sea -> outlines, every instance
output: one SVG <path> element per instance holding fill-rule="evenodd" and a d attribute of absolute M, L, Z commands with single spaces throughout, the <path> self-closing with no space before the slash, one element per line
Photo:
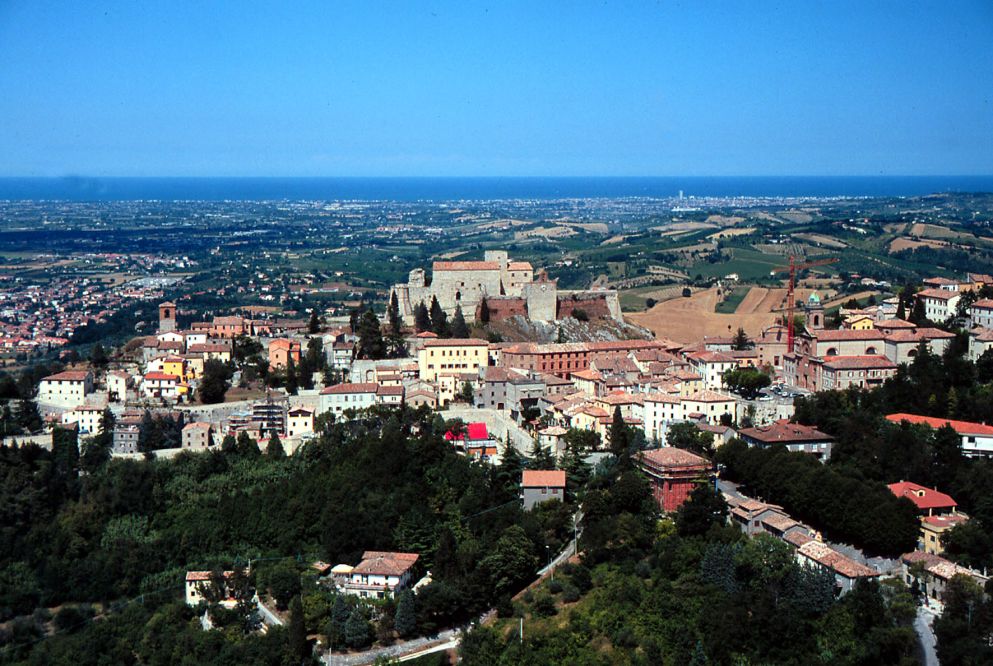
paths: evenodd
<path fill-rule="evenodd" d="M 940 193 L 993 193 L 993 175 L 985 176 L 920 176 L 672 177 L 329 177 L 325 178 L 287 177 L 122 178 L 116 177 L 0 178 L 0 200 L 123 201 L 135 200 L 180 201 L 211 200 L 442 201 L 601 198 L 672 198 L 683 194 L 686 198 L 723 197 L 823 198 L 830 197 L 909 197 Z"/>

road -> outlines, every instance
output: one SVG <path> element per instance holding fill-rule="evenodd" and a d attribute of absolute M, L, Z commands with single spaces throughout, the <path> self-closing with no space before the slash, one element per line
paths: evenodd
<path fill-rule="evenodd" d="M 918 608 L 914 623 L 914 628 L 918 635 L 920 645 L 922 650 L 923 662 L 924 666 L 939 666 L 939 662 L 936 650 L 936 638 L 933 631 L 932 626 L 935 617 L 933 611 L 923 606 Z"/>
<path fill-rule="evenodd" d="M 419 656 L 453 648 L 458 646 L 463 628 L 452 628 L 429 637 L 416 638 L 385 647 L 352 654 L 342 654 L 330 652 L 325 653 L 321 660 L 328 666 L 361 666 L 375 662 L 379 658 L 396 658 L 401 662 Z M 543 578 L 550 569 L 560 565 L 575 553 L 575 540 L 570 540 L 562 551 L 547 565 L 538 572 L 537 580 Z M 574 517 L 578 528 L 577 535 L 582 533 L 581 527 L 582 513 L 578 511 Z M 475 622 L 482 623 L 486 616 L 496 612 L 491 609 Z"/>

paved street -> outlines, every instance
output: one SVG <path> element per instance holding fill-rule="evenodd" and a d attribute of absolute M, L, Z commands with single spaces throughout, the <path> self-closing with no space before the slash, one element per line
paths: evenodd
<path fill-rule="evenodd" d="M 932 610 L 925 607 L 919 607 L 917 613 L 914 623 L 914 628 L 918 635 L 920 645 L 921 645 L 924 666 L 939 666 L 939 662 L 936 651 L 936 638 L 933 632 L 932 626 L 935 616 Z"/>

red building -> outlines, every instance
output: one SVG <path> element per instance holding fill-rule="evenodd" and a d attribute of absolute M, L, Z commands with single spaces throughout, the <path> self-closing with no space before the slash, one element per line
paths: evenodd
<path fill-rule="evenodd" d="M 642 470 L 648 475 L 654 499 L 662 510 L 667 513 L 676 511 L 686 500 L 693 489 L 701 480 L 709 482 L 712 473 L 710 461 L 688 451 L 674 447 L 665 447 L 658 449 L 645 451 L 638 454 L 638 462 Z"/>

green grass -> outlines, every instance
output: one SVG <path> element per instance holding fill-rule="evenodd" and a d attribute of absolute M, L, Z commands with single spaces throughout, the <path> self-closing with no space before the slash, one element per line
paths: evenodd
<path fill-rule="evenodd" d="M 714 312 L 728 314 L 733 314 L 751 288 L 746 286 L 744 287 L 734 287 L 726 299 L 716 305 Z"/>
<path fill-rule="evenodd" d="M 789 260 L 780 256 L 769 255 L 753 249 L 739 248 L 732 248 L 733 258 L 728 262 L 713 264 L 703 262 L 694 266 L 687 271 L 690 275 L 700 274 L 706 277 L 722 277 L 736 272 L 741 280 L 753 280 L 768 277 L 772 269 L 786 264 Z"/>

